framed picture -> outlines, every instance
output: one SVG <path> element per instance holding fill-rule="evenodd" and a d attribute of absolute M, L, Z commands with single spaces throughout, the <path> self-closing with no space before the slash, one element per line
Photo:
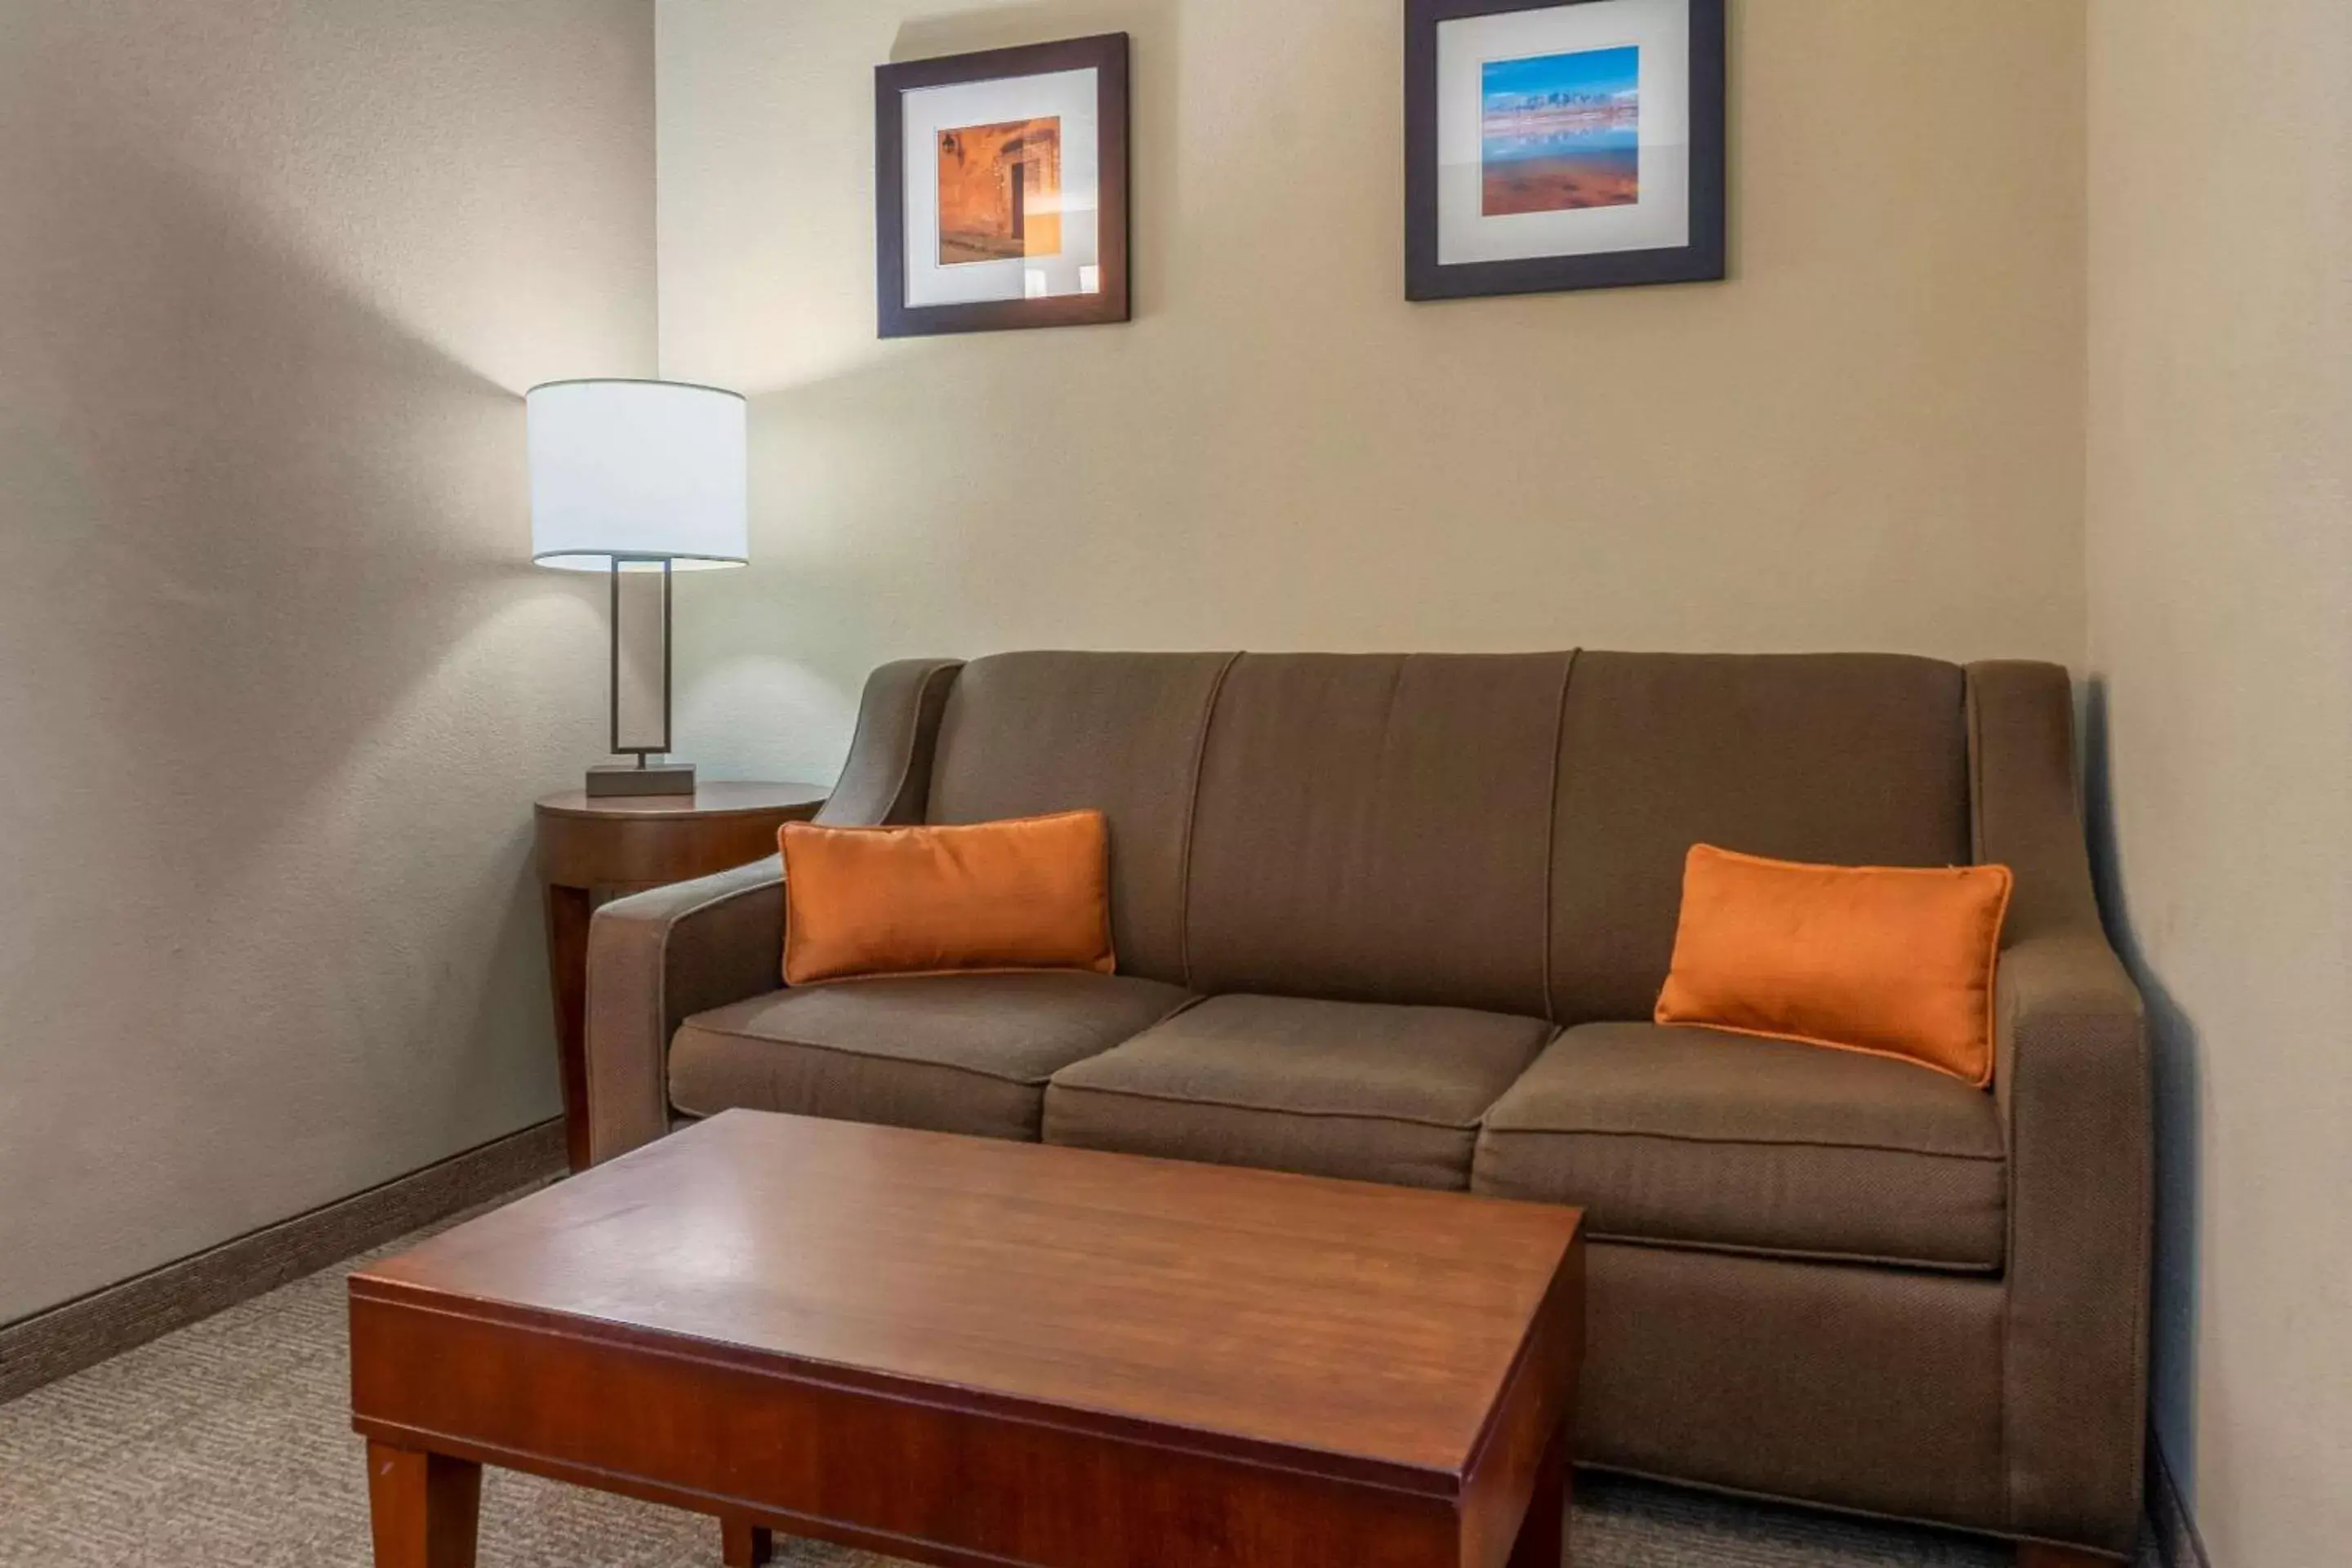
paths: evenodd
<path fill-rule="evenodd" d="M 881 66 L 876 70 L 878 327 L 884 337 L 1123 321 L 1129 319 L 1129 37 L 1123 33 Z"/>
<path fill-rule="evenodd" d="M 1407 298 L 1422 300 L 1720 279 L 1726 275 L 1726 47 L 1724 0 L 1406 0 Z"/>

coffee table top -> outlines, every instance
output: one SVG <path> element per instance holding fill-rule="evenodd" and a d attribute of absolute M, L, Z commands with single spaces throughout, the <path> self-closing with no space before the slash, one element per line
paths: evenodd
<path fill-rule="evenodd" d="M 481 1317 L 683 1342 L 856 1382 L 1128 1426 L 1173 1427 L 1337 1458 L 1391 1479 L 1463 1475 L 1481 1441 L 1496 1400 L 1576 1241 L 1579 1212 L 1553 1206 L 740 1110 L 728 1112 L 436 1237 L 352 1276 L 352 1294 L 432 1304 Z"/>

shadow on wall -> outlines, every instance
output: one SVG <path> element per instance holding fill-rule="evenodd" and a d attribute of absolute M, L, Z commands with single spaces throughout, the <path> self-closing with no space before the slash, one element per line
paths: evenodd
<path fill-rule="evenodd" d="M 747 776 L 828 778 L 845 747 L 864 679 L 877 663 L 912 654 L 984 651 L 1003 640 L 1001 620 L 1026 618 L 1046 641 L 1088 641 L 1088 629 L 1038 605 L 1085 606 L 1090 573 L 1167 550 L 1130 500 L 1133 491 L 1198 497 L 1199 453 L 1087 437 L 1134 396 L 1130 346 L 1093 329 L 992 334 L 985 346 L 941 337 L 877 342 L 870 313 L 843 328 L 837 364 L 823 375 L 751 379 L 752 568 L 696 583 L 681 616 L 681 745 L 709 767 Z M 1179 224 L 1177 114 L 1181 34 L 1174 0 L 1038 0 L 902 21 L 887 54 L 892 63 L 1119 31 L 1132 35 L 1132 112 L 1154 129 L 1131 143 L 1132 254 L 1138 317 L 1164 310 Z M 908 413 L 948 399 L 967 409 L 1020 409 L 1020 418 L 927 420 L 922 464 L 894 463 L 877 477 L 873 457 L 906 447 Z M 940 506 L 988 507 L 1006 469 L 1053 477 L 1029 505 L 992 510 L 983 529 L 940 529 Z M 938 575 L 967 586 L 946 604 L 909 603 L 908 585 Z M 919 473 L 975 476 L 943 495 L 918 481 Z M 1123 647 L 1150 632 L 1094 631 L 1091 640 Z M 1071 527 L 1073 491 L 1087 525 Z"/>
<path fill-rule="evenodd" d="M 52 482 L 31 504 L 45 523 L 20 541 L 19 582 L 39 586 L 51 626 L 47 660 L 97 685 L 82 711 L 109 717 L 124 742 L 192 777 L 234 780 L 255 757 L 269 761 L 268 808 L 224 816 L 216 800 L 202 804 L 202 836 L 164 835 L 184 852 L 202 841 L 235 861 L 240 827 L 261 832 L 457 645 L 491 605 L 448 591 L 452 573 L 523 572 L 451 514 L 479 509 L 480 498 L 445 494 L 450 447 L 521 441 L 521 400 L 413 335 L 339 284 L 315 259 L 271 245 L 269 222 L 137 152 L 79 143 L 13 216 L 53 254 L 77 258 L 74 275 L 36 290 L 47 348 L 10 365 L 11 377 L 36 387 L 51 427 L 8 430 L 10 445 L 31 444 Z"/>
<path fill-rule="evenodd" d="M 903 656 L 970 656 L 1014 646 L 1183 647 L 1200 643 L 1199 606 L 1211 601 L 1220 567 L 1200 539 L 1167 528 L 1168 516 L 1208 516 L 1222 504 L 1218 467 L 1187 441 L 1137 442 L 1124 426 L 1135 378 L 1129 360 L 1100 352 L 1099 327 L 998 335 L 982 351 L 950 338 L 906 339 L 877 358 L 809 382 L 751 394 L 751 566 L 744 572 L 703 574 L 681 590 L 682 747 L 748 776 L 817 776 L 839 762 L 864 679 L 877 663 Z M 1170 428 L 1218 429 L 1213 384 L 1164 386 L 1157 408 Z M 921 462 L 907 461 L 908 412 L 946 395 L 972 407 L 1018 407 L 1019 419 L 933 418 L 920 427 Z M 824 735 L 824 758 L 765 749 L 756 738 L 799 731 Z M 1100 592 L 1100 584 L 1150 581 L 1156 590 L 1146 602 Z"/>
<path fill-rule="evenodd" d="M 2116 821 L 2116 784 L 2111 771 L 2106 683 L 2095 678 L 2087 685 L 2084 718 L 2084 794 L 2090 852 L 2106 933 L 2143 993 L 2149 1026 L 2156 1117 L 2156 1237 L 2151 1334 L 2151 1440 L 2159 1443 L 2170 1471 L 2184 1488 L 2193 1487 L 2195 1466 L 2196 1326 L 2200 1202 L 2200 1043 L 2196 1026 L 2152 968 L 2134 935 Z"/>
<path fill-rule="evenodd" d="M 1140 453 L 1072 435 L 1133 395 L 1125 356 L 1101 353 L 1100 329 L 995 334 L 986 352 L 958 351 L 950 339 L 875 342 L 870 315 L 859 324 L 844 366 L 824 376 L 744 386 L 751 409 L 752 569 L 695 584 L 696 603 L 680 616 L 681 661 L 694 675 L 681 716 L 681 743 L 706 763 L 746 776 L 829 778 L 846 744 L 864 680 L 874 666 L 894 657 L 987 651 L 1004 639 L 990 603 L 1034 610 L 1040 573 L 1068 588 L 1044 596 L 1069 606 L 1087 604 L 1089 573 L 1166 547 L 1127 498 L 1134 486 L 1160 496 L 1198 493 L 1198 454 L 1176 449 Z M 1163 309 L 1180 216 L 1176 122 L 1181 44 L 1175 0 L 1035 0 L 902 21 L 887 55 L 892 63 L 1114 32 L 1132 34 L 1131 112 L 1155 128 L 1131 142 L 1132 265 L 1139 318 Z M 1022 407 L 1018 421 L 947 420 L 925 430 L 927 470 L 994 476 L 1006 466 L 1059 476 L 1094 501 L 1081 531 L 1051 506 L 1008 510 L 977 531 L 939 531 L 929 492 L 874 484 L 870 455 L 903 445 L 907 411 L 948 395 L 975 407 Z M 942 616 L 935 604 L 896 614 L 910 582 L 935 572 L 969 586 Z M 1046 641 L 1086 641 L 1090 632 L 1045 616 Z M 1097 629 L 1090 640 L 1122 647 L 1151 633 Z M 962 558 L 940 561 L 942 543 Z M 984 504 L 984 480 L 970 499 Z"/>
<path fill-rule="evenodd" d="M 1174 0 L 1029 0 L 1021 4 L 908 19 L 901 24 L 889 54 L 891 63 L 1120 31 L 1150 32 L 1156 40 L 1174 39 Z"/>
<path fill-rule="evenodd" d="M 511 834 L 480 879 L 481 908 L 425 918 L 461 839 L 402 847 L 436 769 L 490 738 L 446 689 L 495 694 L 517 679 L 468 646 L 494 622 L 519 613 L 561 621 L 562 586 L 541 583 L 489 521 L 521 504 L 522 401 L 391 320 L 263 212 L 154 151 L 96 133 L 4 169 L 12 229 L 39 241 L 0 259 L 0 465 L 10 474 L 11 571 L 0 586 L 0 658 L 26 678 L 0 691 L 0 785 L 28 815 L 27 840 L 0 857 L 44 889 L 17 962 L 43 966 L 42 984 L 10 988 L 6 1026 L 24 1039 L 110 1037 L 104 1065 L 28 1052 L 16 1065 L 57 1091 L 47 1113 L 62 1125 L 102 1125 L 122 1083 L 140 1082 L 139 1103 L 220 1104 L 267 1080 L 280 1100 L 308 1108 L 266 1153 L 190 1131 L 157 1160 L 220 1212 L 194 1215 L 164 1184 L 127 1180 L 118 1149 L 59 1139 L 47 1178 L 116 1190 L 116 1230 L 170 1251 L 384 1173 L 415 1151 L 369 1149 L 320 1110 L 339 1072 L 381 1075 L 404 1128 L 450 1120 L 447 1107 L 418 1104 L 418 1042 L 478 1037 L 485 1017 L 544 1016 L 527 838 Z M 505 1114 L 518 1066 L 478 1052 L 457 1061 L 445 1091 Z M 136 983 L 121 984 L 125 952 L 147 954 Z"/>
<path fill-rule="evenodd" d="M 887 658 L 961 649 L 966 630 L 908 603 L 908 585 L 938 572 L 970 588 L 954 605 L 986 603 L 995 535 L 981 529 L 938 531 L 919 488 L 912 496 L 900 489 L 911 464 L 891 468 L 877 484 L 871 456 L 902 447 L 907 408 L 937 374 L 941 340 L 916 338 L 896 344 L 891 355 L 788 385 L 749 391 L 750 563 L 744 571 L 697 574 L 678 590 L 679 748 L 713 777 L 831 780 L 845 756 L 866 676 Z M 976 449 L 991 437 L 978 423 L 951 422 L 926 437 L 927 466 L 949 472 L 976 472 L 1019 436 L 997 433 L 994 454 Z M 1032 458 L 1055 460 L 1040 439 Z"/>

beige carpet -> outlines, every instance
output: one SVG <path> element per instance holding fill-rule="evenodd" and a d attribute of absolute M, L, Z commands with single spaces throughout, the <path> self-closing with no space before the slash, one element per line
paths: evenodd
<path fill-rule="evenodd" d="M 365 1568 L 370 1557 L 361 1447 L 349 1429 L 341 1268 L 299 1281 L 0 1407 L 0 1564 L 9 1568 Z M 1571 1527 L 1576 1568 L 1994 1568 L 2011 1557 L 1985 1542 L 1730 1502 L 1666 1488 L 1585 1478 Z M 496 1470 L 486 1475 L 481 1538 L 484 1568 L 525 1564 L 619 1568 L 716 1568 L 718 1527 L 709 1520 Z M 867 1567 L 882 1560 L 815 1543 L 779 1542 L 780 1563 Z"/>

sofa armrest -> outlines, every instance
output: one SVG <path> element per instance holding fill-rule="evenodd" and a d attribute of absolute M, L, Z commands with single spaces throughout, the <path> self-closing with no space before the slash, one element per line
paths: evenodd
<path fill-rule="evenodd" d="M 958 660 L 908 659 L 881 665 L 867 678 L 855 734 L 840 777 L 815 821 L 829 826 L 883 826 L 923 821 L 934 751 L 948 699 L 962 664 Z"/>
<path fill-rule="evenodd" d="M 676 1029 L 690 1015 L 780 988 L 785 902 L 781 858 L 773 856 L 761 862 L 615 900 L 598 910 L 592 921 L 588 949 L 586 1047 L 592 1163 L 601 1163 L 661 1136 L 667 1131 L 667 1054 Z M 840 779 L 815 820 L 836 826 L 877 826 L 922 821 L 936 741 L 961 661 L 910 658 L 880 666 L 868 677 L 856 728 Z"/>
<path fill-rule="evenodd" d="M 783 879 L 779 856 L 761 862 L 614 900 L 598 910 L 592 920 L 588 948 L 586 1047 L 592 1163 L 599 1163 L 661 1136 L 668 1130 L 667 1055 L 669 1040 L 686 1016 L 780 988 L 784 913 Z"/>
<path fill-rule="evenodd" d="M 2129 1553 L 2140 1510 L 2152 1218 L 2152 1089 L 2141 998 L 2118 959 L 2095 928 L 2047 931 L 2003 952 L 1996 983 L 1996 1093 L 2007 1139 L 2010 1181 L 2005 1435 L 2012 1524 L 2025 1533 Z"/>
<path fill-rule="evenodd" d="M 2128 1555 L 2141 1509 L 2152 1220 L 2152 1090 L 2140 996 L 2103 934 L 2077 802 L 2072 678 L 2058 665 L 2004 661 L 1969 666 L 1967 704 L 1976 858 L 2010 864 L 2017 875 L 1996 983 L 1996 1087 L 2010 1173 L 2003 1415 L 2010 1527 L 2020 1534 Z"/>

